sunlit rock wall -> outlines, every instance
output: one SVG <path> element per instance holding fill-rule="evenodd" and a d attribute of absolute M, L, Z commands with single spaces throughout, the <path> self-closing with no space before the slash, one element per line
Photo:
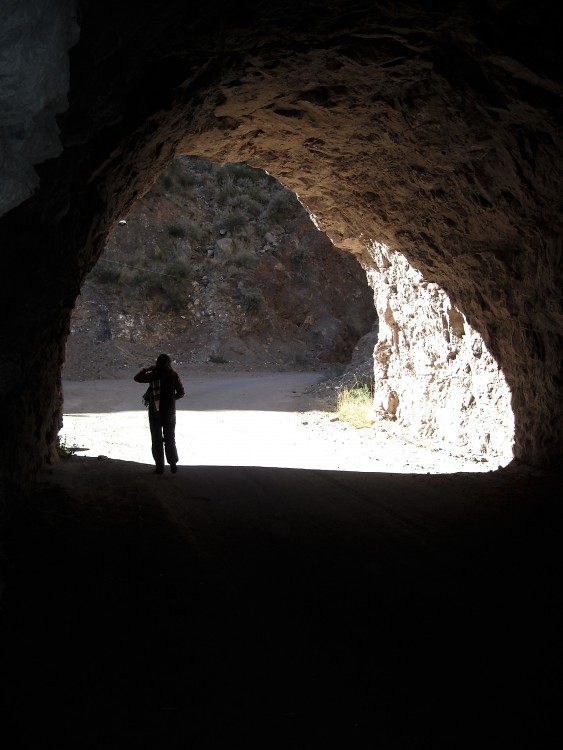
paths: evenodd
<path fill-rule="evenodd" d="M 437 284 L 426 281 L 400 253 L 391 253 L 385 245 L 373 241 L 371 250 L 374 266 L 367 273 L 374 290 L 376 306 L 379 317 L 379 339 L 374 352 L 375 397 L 374 408 L 382 416 L 397 420 L 409 428 L 415 440 L 483 460 L 500 459 L 503 463 L 511 458 L 514 426 L 510 402 L 510 392 L 503 375 L 478 333 L 471 328 L 466 319 Z"/>

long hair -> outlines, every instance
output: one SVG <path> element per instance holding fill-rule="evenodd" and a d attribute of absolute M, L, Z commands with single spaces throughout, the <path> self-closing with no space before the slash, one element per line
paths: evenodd
<path fill-rule="evenodd" d="M 157 359 L 156 362 L 156 367 L 158 368 L 171 367 L 171 359 L 169 355 L 165 354 L 160 354 Z"/>

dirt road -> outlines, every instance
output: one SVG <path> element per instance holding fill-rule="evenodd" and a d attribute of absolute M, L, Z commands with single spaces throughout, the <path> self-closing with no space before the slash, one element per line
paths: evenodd
<path fill-rule="evenodd" d="M 318 399 L 307 388 L 322 381 L 323 374 L 312 372 L 229 372 L 190 370 L 181 372 L 187 396 L 178 402 L 176 434 L 180 463 L 184 465 L 264 466 L 288 468 L 333 469 L 347 471 L 385 471 L 415 473 L 448 473 L 460 471 L 488 471 L 499 467 L 442 451 L 411 441 L 400 426 L 387 422 L 378 422 L 372 427 L 359 430 L 335 420 L 335 413 L 321 410 Z M 116 380 L 68 381 L 63 383 L 65 404 L 61 442 L 85 456 L 98 456 L 152 464 L 147 415 L 141 399 L 144 387 L 133 381 L 133 371 Z"/>

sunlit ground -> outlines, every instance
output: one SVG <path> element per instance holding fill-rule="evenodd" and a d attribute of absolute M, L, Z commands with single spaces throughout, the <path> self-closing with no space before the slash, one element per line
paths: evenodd
<path fill-rule="evenodd" d="M 510 459 L 485 462 L 452 455 L 447 452 L 416 444 L 398 436 L 395 425 L 383 423 L 359 430 L 334 420 L 334 414 L 325 412 L 243 411 L 232 410 L 194 411 L 185 410 L 177 412 L 177 446 L 181 465 L 254 466 L 371 472 L 416 473 L 441 473 L 489 471 L 507 463 Z M 96 457 L 102 455 L 110 458 L 153 465 L 147 411 L 136 410 L 111 413 L 65 414 L 60 438 L 63 444 L 76 450 L 77 455 Z"/>

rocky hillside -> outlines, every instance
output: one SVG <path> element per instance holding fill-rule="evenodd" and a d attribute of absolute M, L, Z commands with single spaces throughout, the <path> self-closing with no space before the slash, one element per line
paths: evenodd
<path fill-rule="evenodd" d="M 112 376 L 125 367 L 144 365 L 162 351 L 168 351 L 176 362 L 200 364 L 205 362 L 230 363 L 239 367 L 287 368 L 341 366 L 349 362 L 360 339 L 367 336 L 372 346 L 361 345 L 357 351 L 373 352 L 377 322 L 373 299 L 365 272 L 351 255 L 340 251 L 315 227 L 295 196 L 264 172 L 237 163 L 219 167 L 204 159 L 187 156 L 177 160 L 127 216 L 118 223 L 102 258 L 85 282 L 73 318 L 64 377 L 71 380 Z"/>

